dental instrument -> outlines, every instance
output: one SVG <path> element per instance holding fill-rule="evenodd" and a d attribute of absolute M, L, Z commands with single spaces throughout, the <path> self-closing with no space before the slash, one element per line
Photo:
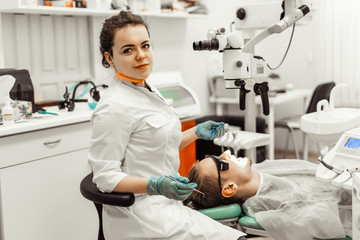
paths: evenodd
<path fill-rule="evenodd" d="M 324 165 L 324 166 L 330 170 L 331 170 L 339 175 L 343 173 L 345 171 L 343 170 L 342 170 L 333 166 L 330 165 L 325 162 L 321 156 L 319 156 L 318 159 L 319 162 Z"/>
<path fill-rule="evenodd" d="M 171 180 L 179 182 L 178 180 L 167 175 L 164 175 L 164 177 L 171 179 Z M 194 191 L 199 193 L 203 195 L 203 197 L 205 197 L 205 193 L 202 192 L 194 188 L 193 189 Z"/>
<path fill-rule="evenodd" d="M 44 114 L 55 115 L 59 115 L 57 113 L 49 112 L 41 110 L 38 110 L 38 113 L 40 114 Z"/>

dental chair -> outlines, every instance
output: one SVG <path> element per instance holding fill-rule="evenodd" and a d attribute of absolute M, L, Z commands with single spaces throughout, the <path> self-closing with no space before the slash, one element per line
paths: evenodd
<path fill-rule="evenodd" d="M 254 217 L 248 216 L 243 212 L 239 204 L 229 204 L 231 205 L 222 206 L 211 208 L 199 210 L 202 213 L 226 225 L 237 229 L 249 235 L 248 236 L 273 237 L 265 231 L 257 221 Z M 353 240 L 348 235 L 346 238 L 336 239 L 322 239 L 325 240 Z"/>
<path fill-rule="evenodd" d="M 251 236 L 271 237 L 260 225 L 255 218 L 244 214 L 239 204 L 229 204 L 229 205 L 199 210 L 200 212 L 217 221 L 228 226 L 235 228 Z M 80 182 L 80 191 L 83 197 L 93 202 L 97 211 L 99 219 L 99 225 L 98 240 L 105 240 L 103 233 L 102 222 L 102 204 L 124 207 L 128 207 L 134 204 L 135 200 L 134 194 L 130 193 L 104 193 L 100 192 L 92 180 L 94 174 L 90 173 Z M 353 240 L 348 236 L 343 239 L 327 239 L 330 240 Z"/>

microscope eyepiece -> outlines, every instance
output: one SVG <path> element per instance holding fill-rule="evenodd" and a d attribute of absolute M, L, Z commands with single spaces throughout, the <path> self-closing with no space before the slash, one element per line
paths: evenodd
<path fill-rule="evenodd" d="M 210 40 L 205 40 L 201 41 L 193 42 L 193 50 L 196 51 L 202 51 L 207 50 L 209 51 L 214 50 L 218 50 L 219 48 L 219 41 L 217 39 L 214 39 Z"/>

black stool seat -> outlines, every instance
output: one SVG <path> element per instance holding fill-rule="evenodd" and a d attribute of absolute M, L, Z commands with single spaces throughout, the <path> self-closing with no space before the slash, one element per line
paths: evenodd
<path fill-rule="evenodd" d="M 118 193 L 114 192 L 110 193 L 104 193 L 98 190 L 95 183 L 92 182 L 93 176 L 92 172 L 81 181 L 80 186 L 80 191 L 83 196 L 87 199 L 93 202 L 96 208 L 98 214 L 99 220 L 99 225 L 98 240 L 104 240 L 103 230 L 102 225 L 102 204 L 109 205 L 124 207 L 128 207 L 134 204 L 135 200 L 135 197 L 133 193 Z"/>
<path fill-rule="evenodd" d="M 109 205 L 127 207 L 133 205 L 135 201 L 135 197 L 134 194 L 130 193 L 114 193 L 116 192 L 108 193 L 104 193 L 98 190 L 98 189 L 92 180 L 93 176 L 93 173 L 91 173 L 85 177 L 81 182 L 80 187 L 81 194 L 87 199 L 96 203 Z"/>

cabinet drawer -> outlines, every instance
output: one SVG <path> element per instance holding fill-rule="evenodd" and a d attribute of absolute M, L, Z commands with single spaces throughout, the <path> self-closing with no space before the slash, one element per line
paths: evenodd
<path fill-rule="evenodd" d="M 82 123 L 64 126 L 27 133 L 11 136 L 0 138 L 0 168 L 2 168 L 35 160 L 65 153 L 89 147 L 91 139 L 91 127 L 90 122 Z"/>

